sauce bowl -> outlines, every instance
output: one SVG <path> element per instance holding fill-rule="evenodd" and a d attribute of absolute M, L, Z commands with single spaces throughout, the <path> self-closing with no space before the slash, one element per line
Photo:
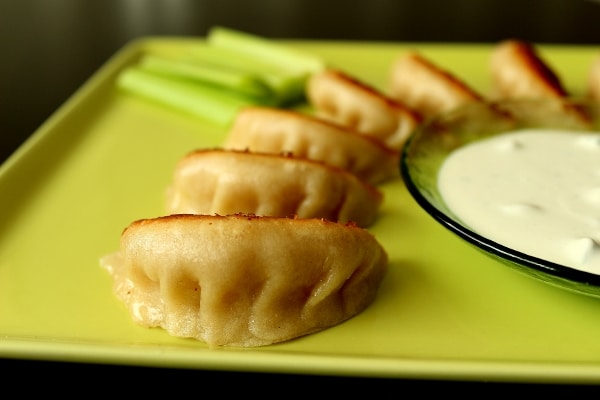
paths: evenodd
<path fill-rule="evenodd" d="M 583 99 L 543 99 L 529 100 L 471 103 L 444 114 L 430 118 L 417 127 L 407 142 L 402 152 L 400 164 L 401 175 L 408 190 L 421 208 L 443 226 L 482 252 L 520 272 L 549 284 L 578 293 L 600 297 L 600 275 L 553 262 L 518 251 L 481 234 L 463 222 L 445 203 L 438 187 L 438 173 L 446 158 L 454 151 L 470 143 L 502 134 L 508 131 L 529 128 L 541 128 L 591 131 L 600 133 L 600 104 Z"/>

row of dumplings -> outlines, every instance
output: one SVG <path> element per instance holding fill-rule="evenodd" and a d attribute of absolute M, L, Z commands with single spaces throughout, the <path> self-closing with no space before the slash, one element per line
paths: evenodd
<path fill-rule="evenodd" d="M 567 90 L 560 76 L 550 63 L 543 58 L 534 44 L 521 40 L 512 39 L 499 42 L 492 50 L 489 59 L 489 70 L 491 81 L 490 93 L 482 93 L 472 87 L 451 72 L 440 67 L 416 52 L 411 52 L 398 58 L 393 65 L 390 80 L 390 97 L 400 100 L 423 116 L 428 117 L 441 113 L 447 112 L 470 103 L 482 103 L 489 104 L 493 102 L 542 99 L 549 100 L 557 100 L 557 111 L 577 124 L 586 124 L 590 121 L 580 108 L 574 106 L 563 100 L 573 98 L 600 102 L 600 53 L 590 66 L 589 73 L 585 78 L 585 92 L 576 94 Z"/>
<path fill-rule="evenodd" d="M 257 106 L 243 108 L 238 113 L 230 128 L 221 148 L 195 150 L 186 155 L 176 166 L 172 181 L 167 191 L 167 212 L 173 214 L 189 213 L 226 215 L 236 213 L 305 218 L 322 218 L 341 223 L 352 222 L 366 228 L 376 220 L 384 197 L 378 185 L 399 178 L 399 160 L 401 147 L 420 120 L 417 113 L 352 77 L 338 70 L 329 69 L 312 75 L 307 83 L 306 94 L 313 112 Z"/>
<path fill-rule="evenodd" d="M 171 213 L 228 214 L 239 212 L 260 215 L 310 217 L 324 218 L 341 222 L 354 221 L 362 227 L 370 226 L 376 219 L 383 196 L 377 185 L 399 177 L 399 160 L 402 148 L 410 135 L 424 119 L 456 108 L 471 102 L 531 98 L 561 98 L 570 96 L 551 66 L 542 59 L 532 44 L 517 40 L 507 40 L 497 44 L 490 54 L 490 71 L 493 84 L 492 93 L 487 96 L 470 87 L 465 81 L 415 51 L 410 51 L 398 57 L 391 66 L 388 94 L 338 69 L 331 68 L 312 75 L 306 84 L 306 96 L 312 112 L 264 107 L 249 107 L 241 110 L 231 127 L 221 149 L 198 150 L 189 154 L 177 165 L 172 184 L 168 190 L 167 211 Z M 600 99 L 600 59 L 590 75 L 588 93 Z M 581 120 L 586 120 L 577 108 L 563 110 Z"/>
<path fill-rule="evenodd" d="M 197 149 L 186 154 L 177 164 L 167 191 L 167 215 L 133 222 L 122 232 L 119 250 L 101 257 L 100 264 L 113 278 L 113 291 L 128 309 L 133 321 L 144 327 L 161 327 L 173 336 L 194 338 L 211 346 L 264 346 L 301 337 L 336 325 L 358 314 L 373 302 L 388 268 L 388 252 L 365 227 L 375 222 L 383 197 L 379 184 L 399 177 L 398 165 L 400 145 L 409 132 L 373 131 L 372 135 L 360 133 L 355 127 L 304 112 L 263 107 L 250 107 L 240 110 L 221 147 Z M 352 83 L 353 90 L 364 89 L 341 73 L 327 71 L 311 80 L 309 93 L 336 109 L 349 110 L 330 98 L 328 82 Z M 349 117 L 354 122 L 357 116 L 350 112 Z M 356 111 L 364 110 L 357 102 Z M 371 119 L 380 123 L 380 116 Z"/>

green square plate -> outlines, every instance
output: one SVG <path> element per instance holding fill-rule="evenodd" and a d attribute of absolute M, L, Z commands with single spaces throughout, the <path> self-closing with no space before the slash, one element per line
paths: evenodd
<path fill-rule="evenodd" d="M 155 38 L 134 41 L 113 57 L 22 146 L 0 168 L 0 357 L 27 359 L 240 371 L 356 376 L 528 382 L 600 382 L 600 301 L 545 285 L 495 262 L 449 233 L 417 206 L 399 179 L 382 186 L 385 196 L 379 221 L 370 229 L 390 254 L 390 268 L 374 303 L 365 312 L 333 328 L 285 343 L 250 349 L 210 349 L 195 340 L 171 337 L 162 329 L 147 329 L 134 324 L 122 304 L 112 294 L 112 282 L 97 261 L 103 255 L 117 249 L 121 230 L 135 219 L 162 215 L 164 193 L 176 161 L 193 148 L 219 146 L 226 130 L 115 91 L 114 78 L 120 70 L 148 52 L 157 54 L 183 51 L 200 38 Z M 289 45 L 322 55 L 333 65 L 385 90 L 392 61 L 403 52 L 414 48 L 485 93 L 489 89 L 488 56 L 493 45 L 288 41 Z M 588 70 L 598 48 L 544 45 L 539 48 L 573 93 L 583 94 Z"/>

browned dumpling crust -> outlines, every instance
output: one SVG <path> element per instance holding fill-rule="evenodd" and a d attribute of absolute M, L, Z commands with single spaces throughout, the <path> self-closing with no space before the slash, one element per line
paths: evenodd
<path fill-rule="evenodd" d="M 506 40 L 497 44 L 493 50 L 490 60 L 490 65 L 493 87 L 492 97 L 499 99 L 557 98 L 567 97 L 567 92 L 563 86 L 558 75 L 538 53 L 533 44 L 518 40 Z"/>
<path fill-rule="evenodd" d="M 483 97 L 476 91 L 455 75 L 439 66 L 416 51 L 411 51 L 398 57 L 391 67 L 390 96 L 426 117 L 449 111 L 467 103 L 483 101 Z"/>
<path fill-rule="evenodd" d="M 261 346 L 289 340 L 313 333 L 338 324 L 362 312 L 374 299 L 387 268 L 388 257 L 383 248 L 369 232 L 353 224 L 343 224 L 317 219 L 299 219 L 242 215 L 219 216 L 195 215 L 171 215 L 132 222 L 122 233 L 119 251 L 101 258 L 101 264 L 113 279 L 115 295 L 125 304 L 136 324 L 146 327 L 162 327 L 173 336 L 198 339 L 212 346 Z"/>
<path fill-rule="evenodd" d="M 290 110 L 255 106 L 257 107 L 247 107 L 239 111 L 229 131 L 224 143 L 224 148 L 269 153 L 289 153 L 295 156 L 324 162 L 329 165 L 347 170 L 367 182 L 375 185 L 391 179 L 399 177 L 399 152 L 384 145 L 380 141 L 361 134 L 351 128 L 330 122 L 314 116 Z"/>
<path fill-rule="evenodd" d="M 167 194 L 167 213 L 219 214 L 223 215 L 239 213 L 285 217 L 322 218 L 340 222 L 355 222 L 360 226 L 366 227 L 375 221 L 383 198 L 382 192 L 345 170 L 312 160 L 284 155 L 220 149 L 200 149 L 186 155 L 176 166 Z"/>
<path fill-rule="evenodd" d="M 421 116 L 415 111 L 403 104 L 390 98 L 382 92 L 367 84 L 339 70 L 327 69 L 312 75 L 308 81 L 306 91 L 309 102 L 314 108 L 316 115 L 340 124 L 354 128 L 361 133 L 379 139 L 390 148 L 401 150 L 408 137 L 421 121 Z"/>

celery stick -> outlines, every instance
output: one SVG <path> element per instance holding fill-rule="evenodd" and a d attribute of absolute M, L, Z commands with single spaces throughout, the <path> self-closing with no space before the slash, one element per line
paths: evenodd
<path fill-rule="evenodd" d="M 122 89 L 151 100 L 159 104 L 197 116 L 221 126 L 226 126 L 231 122 L 241 107 L 254 104 L 256 102 L 250 98 L 238 95 L 233 92 L 216 89 L 209 86 L 179 81 L 167 78 L 158 74 L 143 70 L 138 67 L 129 67 L 121 71 L 117 79 L 117 86 Z"/>
<path fill-rule="evenodd" d="M 292 71 L 315 72 L 322 70 L 325 66 L 324 61 L 313 55 L 298 51 L 288 46 L 263 37 L 239 31 L 224 27 L 216 26 L 211 29 L 207 36 L 207 41 L 210 45 L 229 49 L 241 53 L 246 53 L 273 65 L 278 65 L 280 68 Z"/>
<path fill-rule="evenodd" d="M 238 69 L 220 68 L 214 64 L 204 63 L 196 63 L 189 61 L 177 59 L 169 59 L 150 55 L 146 55 L 140 60 L 139 65 L 144 70 L 155 72 L 178 78 L 190 80 L 225 88 L 246 95 L 260 99 L 264 99 L 274 95 L 266 84 L 255 74 Z"/>
<path fill-rule="evenodd" d="M 276 103 L 280 105 L 285 105 L 300 101 L 304 99 L 304 86 L 309 73 L 308 71 L 298 70 L 291 70 L 283 68 L 279 65 L 275 65 L 267 62 L 259 57 L 232 49 L 213 46 L 205 44 L 201 44 L 192 48 L 188 54 L 189 59 L 197 63 L 203 63 L 216 65 L 222 68 L 231 69 L 257 75 L 274 93 L 277 99 Z"/>

